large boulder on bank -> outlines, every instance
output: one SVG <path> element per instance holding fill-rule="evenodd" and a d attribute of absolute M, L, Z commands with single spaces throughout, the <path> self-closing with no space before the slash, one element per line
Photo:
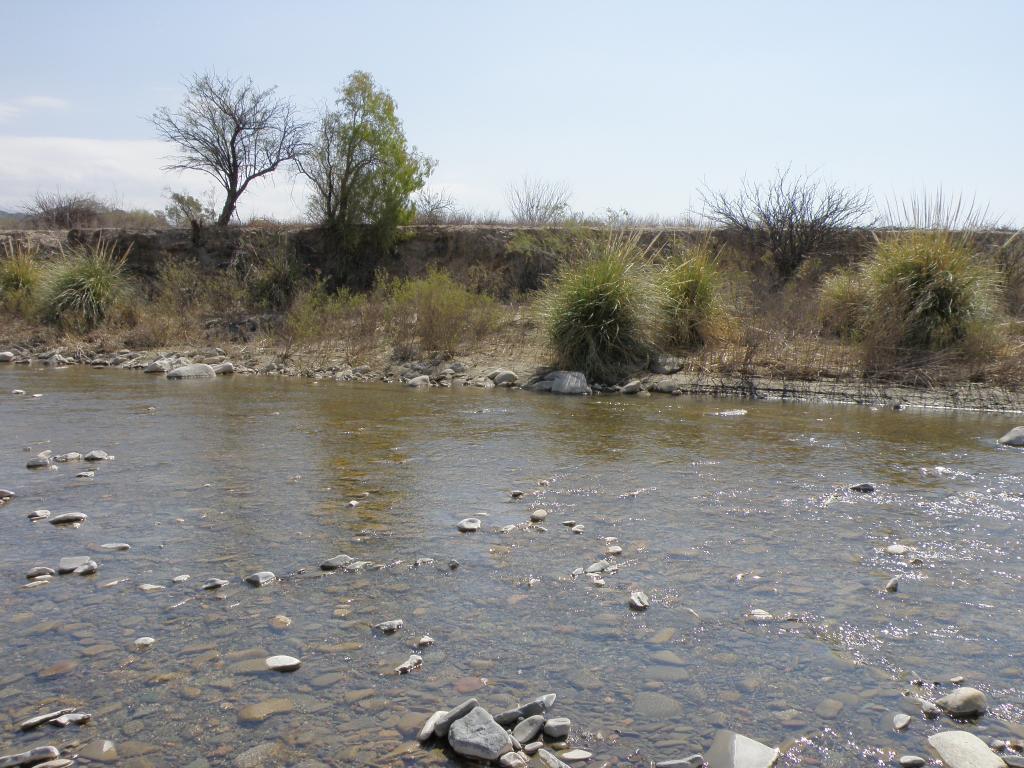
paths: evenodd
<path fill-rule="evenodd" d="M 550 391 L 555 394 L 576 395 L 588 395 L 592 394 L 592 389 L 588 384 L 585 376 L 582 372 L 574 371 L 556 371 L 549 374 L 545 377 L 545 381 L 551 381 Z"/>
<path fill-rule="evenodd" d="M 1017 426 L 998 439 L 998 443 L 1001 445 L 1016 447 L 1024 447 L 1024 426 Z"/>
<path fill-rule="evenodd" d="M 168 372 L 166 378 L 178 380 L 183 379 L 191 379 L 216 378 L 216 373 L 213 367 L 207 364 L 192 364 L 176 368 Z"/>
<path fill-rule="evenodd" d="M 507 733 L 484 708 L 477 706 L 464 716 L 453 723 L 448 734 L 448 741 L 453 750 L 460 755 L 490 762 L 496 761 L 499 757 L 512 749 L 511 739 Z"/>
<path fill-rule="evenodd" d="M 710 749 L 705 755 L 705 760 L 709 768 L 770 768 L 776 764 L 779 756 L 779 751 L 750 738 L 728 730 L 721 730 L 717 732 Z"/>
<path fill-rule="evenodd" d="M 997 755 L 993 753 L 986 743 L 974 734 L 964 731 L 945 731 L 933 735 L 928 738 L 929 744 L 941 759 L 946 768 L 1005 768 L 1006 763 Z"/>

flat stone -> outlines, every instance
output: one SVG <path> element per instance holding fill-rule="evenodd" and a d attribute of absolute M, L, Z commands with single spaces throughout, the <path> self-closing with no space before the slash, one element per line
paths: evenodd
<path fill-rule="evenodd" d="M 154 593 L 163 591 L 167 588 L 162 585 L 156 585 L 149 583 L 144 583 L 139 586 L 140 590 L 146 593 Z"/>
<path fill-rule="evenodd" d="M 239 722 L 248 723 L 261 722 L 274 715 L 290 712 L 294 709 L 294 703 L 289 698 L 272 698 L 243 707 L 238 713 Z"/>
<path fill-rule="evenodd" d="M 500 757 L 498 763 L 501 768 L 527 768 L 530 762 L 528 756 L 522 752 L 514 751 L 506 753 Z"/>
<path fill-rule="evenodd" d="M 479 530 L 482 524 L 480 518 L 470 517 L 458 522 L 457 527 L 460 532 L 474 532 Z"/>
<path fill-rule="evenodd" d="M 703 768 L 705 761 L 703 754 L 694 754 L 685 758 L 655 762 L 655 768 Z"/>
<path fill-rule="evenodd" d="M 997 440 L 1000 445 L 1016 447 L 1024 447 L 1024 426 L 1016 426 Z"/>
<path fill-rule="evenodd" d="M 934 703 L 950 716 L 957 717 L 972 717 L 982 714 L 987 708 L 987 700 L 985 694 L 973 687 L 960 687 L 938 700 Z"/>
<path fill-rule="evenodd" d="M 222 587 L 226 586 L 230 583 L 226 580 L 216 578 L 212 578 L 207 580 L 201 585 L 201 589 L 209 591 L 218 589 Z"/>
<path fill-rule="evenodd" d="M 392 634 L 404 627 L 404 621 L 400 619 L 395 620 L 391 620 L 378 623 L 372 628 L 386 634 Z"/>
<path fill-rule="evenodd" d="M 49 518 L 48 522 L 53 525 L 79 525 L 88 519 L 87 514 L 80 512 L 67 512 Z"/>
<path fill-rule="evenodd" d="M 900 544 L 892 544 L 887 546 L 885 550 L 887 554 L 893 555 L 897 555 L 897 556 L 906 554 L 910 552 L 911 548 L 908 546 Z"/>
<path fill-rule="evenodd" d="M 718 730 L 711 747 L 704 757 L 709 768 L 770 768 L 776 764 L 779 756 L 779 750 L 768 746 L 750 738 L 728 730 Z"/>
<path fill-rule="evenodd" d="M 53 760 L 48 760 L 42 763 L 38 763 L 32 767 L 34 768 L 68 768 L 74 764 L 74 761 L 66 758 L 58 758 Z"/>
<path fill-rule="evenodd" d="M 57 719 L 57 718 L 75 711 L 77 707 L 68 707 L 32 717 L 23 721 L 18 725 L 18 729 L 22 731 L 31 730 L 41 725 Z"/>
<path fill-rule="evenodd" d="M 102 450 L 91 450 L 83 456 L 83 460 L 89 462 L 95 462 L 111 460 L 115 457 Z"/>
<path fill-rule="evenodd" d="M 87 556 L 75 556 L 73 557 L 64 557 L 60 559 L 58 566 L 58 572 L 61 574 L 66 574 L 74 572 L 78 568 L 85 565 L 91 561 L 91 558 Z"/>
<path fill-rule="evenodd" d="M 544 728 L 545 718 L 543 714 L 537 714 L 526 718 L 520 721 L 512 730 L 512 736 L 521 743 L 528 743 L 534 741 Z"/>
<path fill-rule="evenodd" d="M 448 735 L 448 742 L 452 749 L 460 755 L 491 762 L 496 760 L 513 748 L 507 732 L 495 722 L 492 716 L 482 707 L 476 706 L 463 716 L 452 723 Z"/>
<path fill-rule="evenodd" d="M 91 713 L 73 712 L 61 716 L 53 720 L 52 724 L 62 728 L 71 725 L 82 725 L 91 721 L 92 717 Z"/>
<path fill-rule="evenodd" d="M 406 674 L 422 666 L 423 662 L 422 657 L 416 654 L 411 654 L 404 662 L 395 668 L 395 672 L 399 674 Z"/>
<path fill-rule="evenodd" d="M 26 579 L 33 579 L 42 576 L 51 576 L 55 575 L 55 571 L 49 567 L 41 566 L 37 566 L 30 569 L 26 574 Z"/>
<path fill-rule="evenodd" d="M 324 561 L 319 566 L 321 570 L 330 571 L 340 569 L 355 562 L 354 558 L 344 554 L 341 554 Z"/>
<path fill-rule="evenodd" d="M 1005 768 L 1005 763 L 1003 759 L 992 752 L 988 746 L 980 738 L 969 732 L 956 730 L 940 732 L 929 737 L 928 742 L 932 749 L 938 754 L 946 768 Z"/>
<path fill-rule="evenodd" d="M 470 698 L 460 704 L 438 719 L 435 725 L 435 736 L 439 738 L 446 738 L 453 723 L 467 714 L 479 705 L 476 698 Z"/>
<path fill-rule="evenodd" d="M 904 755 L 899 758 L 899 763 L 902 768 L 921 768 L 927 764 L 927 760 L 922 757 L 914 755 Z"/>
<path fill-rule="evenodd" d="M 552 753 L 545 749 L 539 749 L 536 753 L 546 768 L 569 768 L 569 766 Z"/>
<path fill-rule="evenodd" d="M 101 762 L 113 762 L 119 759 L 118 753 L 115 744 L 111 740 L 99 739 L 89 742 L 78 750 L 78 757 Z"/>
<path fill-rule="evenodd" d="M 558 756 L 564 761 L 575 762 L 590 760 L 593 756 L 591 752 L 581 749 L 574 749 L 562 753 Z"/>
<path fill-rule="evenodd" d="M 113 551 L 128 551 L 131 549 L 131 545 L 126 543 L 120 542 L 113 542 L 109 543 L 105 543 L 101 545 L 102 549 Z"/>
<path fill-rule="evenodd" d="M 288 672 L 296 670 L 301 666 L 301 661 L 297 658 L 285 655 L 275 655 L 265 659 L 265 664 L 268 669 L 279 672 Z"/>
<path fill-rule="evenodd" d="M 876 489 L 873 484 L 865 482 L 854 485 L 850 487 L 850 490 L 857 493 L 868 494 L 874 493 Z"/>
<path fill-rule="evenodd" d="M 262 587 L 274 582 L 278 579 L 273 572 L 267 571 L 259 571 L 245 577 L 245 581 L 249 584 L 255 587 Z"/>
<path fill-rule="evenodd" d="M 174 380 L 190 379 L 216 378 L 216 373 L 213 367 L 207 364 L 191 364 L 172 369 L 166 374 L 166 378 Z"/>
<path fill-rule="evenodd" d="M 13 768 L 20 766 L 32 765 L 42 761 L 51 760 L 59 758 L 60 754 L 59 750 L 53 746 L 43 746 L 19 753 L 0 756 L 0 768 Z"/>
<path fill-rule="evenodd" d="M 898 713 L 893 715 L 892 722 L 894 730 L 898 731 L 902 731 L 908 728 L 912 722 L 912 718 L 908 715 L 904 713 Z"/>
<path fill-rule="evenodd" d="M 433 713 L 422 726 L 417 734 L 417 740 L 422 743 L 427 741 L 434 737 L 436 726 L 439 720 L 448 714 L 448 711 L 440 710 Z"/>

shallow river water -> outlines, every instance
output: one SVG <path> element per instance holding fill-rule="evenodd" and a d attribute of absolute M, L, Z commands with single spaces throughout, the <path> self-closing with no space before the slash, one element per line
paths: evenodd
<path fill-rule="evenodd" d="M 568 398 L 502 390 L 428 390 L 246 376 L 182 383 L 131 372 L 0 368 L 0 485 L 19 494 L 0 513 L 0 755 L 37 745 L 112 740 L 125 766 L 245 766 L 456 765 L 450 753 L 416 745 L 414 734 L 427 715 L 474 695 L 493 712 L 551 691 L 559 695 L 553 713 L 572 718 L 570 743 L 594 752 L 593 765 L 644 765 L 705 750 L 718 728 L 729 728 L 785 750 L 780 766 L 892 765 L 901 753 L 927 754 L 926 736 L 954 725 L 993 739 L 1024 736 L 1024 451 L 998 448 L 994 441 L 1021 417 L 659 397 Z M 990 712 L 972 724 L 924 719 L 909 693 L 938 698 L 956 675 L 989 695 Z M 27 569 L 73 555 L 91 555 L 101 567 L 95 576 L 57 576 L 48 585 L 23 589 Z M 20 720 L 64 705 L 94 714 L 90 724 L 18 733 Z M 106 449 L 115 460 L 29 471 L 26 459 L 47 448 L 57 453 Z M 607 536 L 624 549 L 602 587 L 570 574 L 604 557 Z M 78 529 L 30 522 L 26 515 L 38 508 L 89 515 Z M 319 562 L 342 553 L 383 566 L 356 573 L 321 572 Z M 424 633 L 436 639 L 412 674 L 393 673 Z M 301 657 L 302 668 L 286 675 L 260 670 L 272 653 Z M 257 590 L 241 579 L 267 569 L 282 579 Z M 627 606 L 632 589 L 645 590 L 652 606 L 640 613 Z M 471 514 L 484 520 L 478 533 L 459 534 L 455 523 Z M 890 717 L 901 710 L 915 718 L 907 732 L 893 732 Z M 400 617 L 404 629 L 384 637 L 372 625 Z M 528 524 L 531 510 L 548 509 L 546 532 Z M 231 581 L 217 592 L 198 588 L 212 576 Z M 781 620 L 756 623 L 747 616 L 757 608 Z M 864 496 L 847 488 L 865 480 L 879 489 Z M 147 651 L 132 644 L 143 634 L 156 640 Z M 884 552 L 894 542 L 911 547 L 903 556 Z M 131 543 L 130 551 L 103 550 L 106 542 Z M 900 576 L 898 593 L 883 591 L 891 576 Z M 582 534 L 571 533 L 565 519 L 584 525 Z M 747 415 L 715 415 L 742 406 Z"/>

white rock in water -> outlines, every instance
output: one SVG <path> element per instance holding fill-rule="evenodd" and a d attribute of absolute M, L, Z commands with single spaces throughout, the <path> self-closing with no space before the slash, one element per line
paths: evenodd
<path fill-rule="evenodd" d="M 773 621 L 774 617 L 770 613 L 762 609 L 753 609 L 744 616 L 747 620 L 760 623 Z"/>
<path fill-rule="evenodd" d="M 138 638 L 133 642 L 136 649 L 142 650 L 150 648 L 156 642 L 153 637 L 143 636 Z"/>
<path fill-rule="evenodd" d="M 987 699 L 984 693 L 972 687 L 960 687 L 939 699 L 934 703 L 948 714 L 955 717 L 970 717 L 982 714 L 987 708 Z"/>
<path fill-rule="evenodd" d="M 84 455 L 83 459 L 88 462 L 95 462 L 115 459 L 113 458 L 115 457 L 102 450 L 93 450 Z"/>
<path fill-rule="evenodd" d="M 251 585 L 257 587 L 262 587 L 274 582 L 278 579 L 273 572 L 267 571 L 259 571 L 245 577 L 245 581 Z"/>
<path fill-rule="evenodd" d="M 192 364 L 175 368 L 167 373 L 166 378 L 172 380 L 191 379 L 212 378 L 216 378 L 216 373 L 213 367 L 207 364 Z"/>
<path fill-rule="evenodd" d="M 946 768 L 1005 768 L 1006 763 L 1000 757 L 993 753 L 986 743 L 974 734 L 964 731 L 945 731 L 933 735 L 928 738 L 929 744 L 941 758 Z"/>
<path fill-rule="evenodd" d="M 78 526 L 89 518 L 85 513 L 79 512 L 69 512 L 58 515 L 49 518 L 49 522 L 53 525 L 69 525 Z"/>
<path fill-rule="evenodd" d="M 378 623 L 373 628 L 386 634 L 391 634 L 404 627 L 404 621 L 400 619 L 395 620 L 391 620 Z"/>
<path fill-rule="evenodd" d="M 53 460 L 48 456 L 39 455 L 28 460 L 25 467 L 29 469 L 50 468 L 53 466 Z"/>
<path fill-rule="evenodd" d="M 64 557 L 60 559 L 58 566 L 58 572 L 61 574 L 73 573 L 77 568 L 88 564 L 92 559 L 87 556 L 75 556 L 73 557 Z"/>
<path fill-rule="evenodd" d="M 276 655 L 267 658 L 265 662 L 268 669 L 279 672 L 287 672 L 297 670 L 301 665 L 300 659 L 285 655 Z"/>
<path fill-rule="evenodd" d="M 434 639 L 428 635 L 424 635 L 416 643 L 418 647 L 426 647 L 431 645 L 434 643 Z"/>
<path fill-rule="evenodd" d="M 716 735 L 711 747 L 704 756 L 709 768 L 770 768 L 776 764 L 780 753 L 778 749 L 770 747 L 743 735 L 726 730 L 719 730 Z"/>
<path fill-rule="evenodd" d="M 45 519 L 49 517 L 51 513 L 50 510 L 44 509 L 39 509 L 32 512 L 28 513 L 27 517 L 31 520 L 34 521 Z"/>
<path fill-rule="evenodd" d="M 147 593 L 153 593 L 163 591 L 167 588 L 160 585 L 156 585 L 148 583 L 143 583 L 138 587 L 143 591 Z"/>
<path fill-rule="evenodd" d="M 56 456 L 55 460 L 60 463 L 67 463 L 73 461 L 81 460 L 83 457 L 81 453 L 74 451 Z"/>
<path fill-rule="evenodd" d="M 0 363 L 7 363 L 12 362 L 15 358 L 14 353 L 9 351 L 0 352 Z"/>
<path fill-rule="evenodd" d="M 1024 426 L 1019 426 L 1014 428 L 998 439 L 1000 445 L 1016 447 L 1024 447 Z"/>
<path fill-rule="evenodd" d="M 94 470 L 86 470 L 88 471 L 83 471 L 76 474 L 76 478 L 83 478 L 87 479 L 95 477 L 96 473 Z"/>
<path fill-rule="evenodd" d="M 631 593 L 629 600 L 630 607 L 636 610 L 645 610 L 651 605 L 648 597 L 643 591 L 635 591 Z"/>
<path fill-rule="evenodd" d="M 448 711 L 440 710 L 442 711 L 435 711 L 426 721 L 417 734 L 417 740 L 421 743 L 433 738 L 436 724 L 440 719 L 448 714 Z"/>
<path fill-rule="evenodd" d="M 423 660 L 421 656 L 412 653 L 406 660 L 395 669 L 398 674 L 405 674 L 422 666 Z"/>
<path fill-rule="evenodd" d="M 906 554 L 911 551 L 911 547 L 900 544 L 892 544 L 887 546 L 885 550 L 887 554 L 899 556 Z"/>
<path fill-rule="evenodd" d="M 479 518 L 470 517 L 462 520 L 457 524 L 458 530 L 462 532 L 474 532 L 479 530 L 482 524 Z"/>

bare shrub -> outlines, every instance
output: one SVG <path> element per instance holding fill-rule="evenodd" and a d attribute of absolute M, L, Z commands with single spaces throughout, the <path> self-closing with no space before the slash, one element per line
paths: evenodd
<path fill-rule="evenodd" d="M 866 225 L 873 200 L 867 191 L 850 190 L 812 176 L 792 174 L 789 169 L 780 169 L 773 180 L 765 183 L 742 181 L 740 191 L 734 196 L 704 187 L 701 191 L 706 219 L 741 234 L 753 251 L 766 253 L 782 282 L 791 278 L 810 255 L 826 253 L 835 248 L 842 233 L 858 225 Z"/>
<path fill-rule="evenodd" d="M 443 189 L 424 188 L 419 191 L 414 200 L 415 212 L 414 223 L 419 224 L 434 225 L 448 223 L 450 219 L 458 213 L 455 203 L 454 198 Z"/>
<path fill-rule="evenodd" d="M 102 216 L 112 210 L 109 204 L 90 194 L 66 193 L 58 190 L 50 193 L 37 192 L 30 203 L 24 207 L 31 226 L 48 229 L 67 229 L 99 226 Z"/>
<path fill-rule="evenodd" d="M 513 222 L 517 224 L 536 226 L 555 224 L 565 219 L 570 212 L 569 205 L 571 190 L 565 183 L 545 181 L 524 177 L 520 182 L 508 186 L 506 190 L 506 199 Z"/>

